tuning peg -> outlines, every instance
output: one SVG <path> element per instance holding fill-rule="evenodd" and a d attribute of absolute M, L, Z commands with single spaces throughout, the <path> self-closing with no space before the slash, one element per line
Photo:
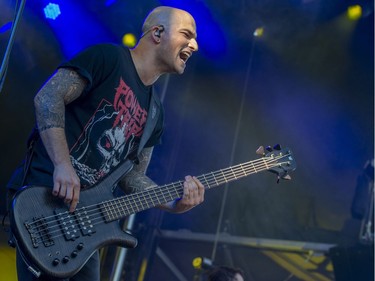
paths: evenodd
<path fill-rule="evenodd" d="M 256 150 L 256 154 L 263 156 L 265 155 L 264 147 L 262 146 L 261 146 Z"/>
<path fill-rule="evenodd" d="M 266 149 L 267 151 L 272 152 L 274 150 L 270 147 L 272 146 L 267 146 Z"/>
<path fill-rule="evenodd" d="M 285 175 L 280 177 L 279 175 L 277 178 L 277 183 L 281 182 L 280 181 L 280 178 L 284 180 L 291 180 L 291 176 L 288 174 Z"/>
<path fill-rule="evenodd" d="M 274 145 L 273 149 L 276 150 L 281 150 L 281 148 L 280 144 L 275 144 L 277 145 Z"/>

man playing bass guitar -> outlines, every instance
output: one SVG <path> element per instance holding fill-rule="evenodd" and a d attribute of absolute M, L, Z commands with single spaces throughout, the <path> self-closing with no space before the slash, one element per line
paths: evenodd
<path fill-rule="evenodd" d="M 154 146 L 160 143 L 163 127 L 163 112 L 161 104 L 153 89 L 153 85 L 161 75 L 168 73 L 183 74 L 188 59 L 198 50 L 196 27 L 193 17 L 185 11 L 175 8 L 162 6 L 154 9 L 144 21 L 141 38 L 136 46 L 131 49 L 111 44 L 99 44 L 86 49 L 72 59 L 60 65 L 56 71 L 35 96 L 36 127 L 29 140 L 29 151 L 24 162 L 15 172 L 8 186 L 10 198 L 19 188 L 26 186 L 48 186 L 52 195 L 64 202 L 69 213 L 74 213 L 80 206 L 79 202 L 89 193 L 82 192 L 111 176 L 112 172 L 126 161 L 131 162 L 133 167 L 126 170 L 115 182 L 128 193 L 137 192 L 157 185 L 145 175 Z M 157 206 L 168 211 L 178 213 L 184 212 L 203 202 L 204 198 L 204 186 L 196 177 L 186 176 L 183 185 L 183 193 L 182 198 Z M 66 280 L 100 280 L 98 251 L 96 251 L 79 271 Z M 19 280 L 57 280 L 43 271 L 39 279 L 31 272 L 17 250 L 17 270 Z M 54 258 L 52 264 L 58 264 L 60 259 Z M 37 247 L 37 241 L 33 241 L 33 246 Z"/>

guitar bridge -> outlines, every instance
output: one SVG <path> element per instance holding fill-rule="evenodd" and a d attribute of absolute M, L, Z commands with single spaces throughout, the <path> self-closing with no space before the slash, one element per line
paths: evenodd
<path fill-rule="evenodd" d="M 49 225 L 47 221 L 43 216 L 40 217 L 35 217 L 33 218 L 33 222 L 25 222 L 24 224 L 30 235 L 33 247 L 36 248 L 38 247 L 40 243 L 43 243 L 45 247 L 48 247 L 54 245 L 54 242 L 51 235 Z"/>

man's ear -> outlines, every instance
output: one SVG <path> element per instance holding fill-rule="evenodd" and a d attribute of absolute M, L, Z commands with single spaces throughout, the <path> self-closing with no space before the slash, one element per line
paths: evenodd
<path fill-rule="evenodd" d="M 154 34 L 155 36 L 160 38 L 161 34 L 164 30 L 164 26 L 163 25 L 159 25 L 155 31 Z"/>
<path fill-rule="evenodd" d="M 157 26 L 153 34 L 154 34 L 155 37 L 157 37 L 156 40 L 156 42 L 160 42 L 161 33 L 164 31 L 164 26 L 162 25 L 158 25 L 160 26 Z"/>

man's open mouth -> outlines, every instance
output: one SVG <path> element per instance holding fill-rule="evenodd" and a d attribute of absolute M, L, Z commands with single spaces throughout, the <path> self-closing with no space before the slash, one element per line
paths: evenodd
<path fill-rule="evenodd" d="M 181 52 L 179 56 L 181 60 L 182 60 L 185 64 L 191 55 L 189 52 Z"/>

